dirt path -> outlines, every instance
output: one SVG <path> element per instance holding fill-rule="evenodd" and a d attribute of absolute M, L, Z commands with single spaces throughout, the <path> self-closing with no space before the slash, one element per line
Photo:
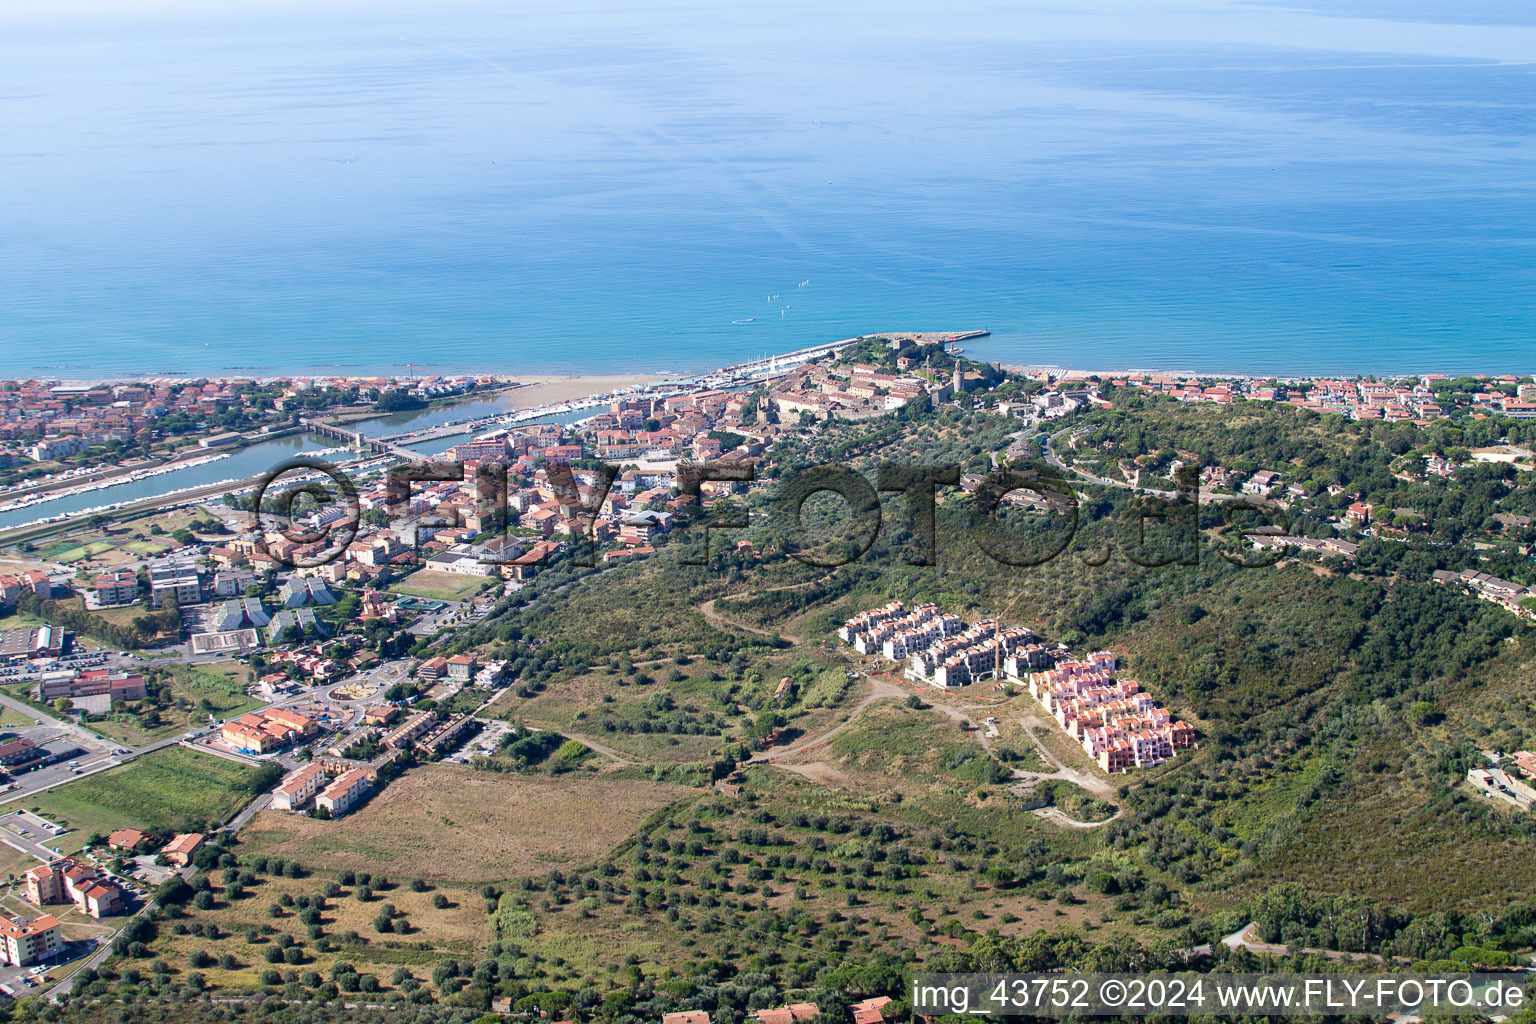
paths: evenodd
<path fill-rule="evenodd" d="M 716 599 L 711 599 L 698 606 L 700 611 L 708 621 L 715 625 L 748 632 L 765 637 L 777 636 L 796 645 L 804 644 L 804 637 L 784 631 L 770 631 L 725 618 L 715 610 Z"/>
<path fill-rule="evenodd" d="M 1241 929 L 1223 938 L 1220 942 L 1230 948 L 1244 947 L 1254 952 L 1276 955 L 1288 955 L 1293 949 L 1284 944 L 1267 943 L 1257 937 L 1257 922 L 1250 922 Z M 1378 954 L 1343 951 L 1299 946 L 1296 950 L 1305 955 L 1318 955 L 1331 959 L 1344 961 L 1385 963 L 1385 959 Z M 1399 963 L 1412 963 L 1411 957 L 1393 957 L 1393 961 Z"/>
<path fill-rule="evenodd" d="M 1034 744 L 1040 754 L 1055 770 L 1050 772 L 1035 772 L 1015 768 L 1013 774 L 1016 782 L 1011 791 L 1025 796 L 1040 782 L 1046 780 L 1060 780 L 1069 782 L 1116 806 L 1115 814 L 1101 821 L 1087 822 L 1072 818 L 1055 806 L 1039 808 L 1032 812 L 1037 816 L 1067 828 L 1090 829 L 1103 827 L 1127 814 L 1125 806 L 1116 799 L 1116 789 L 1109 782 L 1090 773 L 1070 767 L 1048 749 L 1035 732 L 1036 727 L 1045 728 L 1051 727 L 1032 714 L 1021 716 L 1019 723 Z"/>
<path fill-rule="evenodd" d="M 892 684 L 870 678 L 872 691 L 849 711 L 849 715 L 836 725 L 817 736 L 788 746 L 768 749 L 753 756 L 748 763 L 766 763 L 808 751 L 824 745 L 837 735 L 848 728 L 867 708 L 878 701 L 896 698 L 905 698 L 907 692 Z"/>
<path fill-rule="evenodd" d="M 623 766 L 631 766 L 641 763 L 607 745 L 595 740 L 588 736 L 560 730 L 561 734 L 570 739 L 574 739 L 600 754 Z"/>
<path fill-rule="evenodd" d="M 759 628 L 726 618 L 718 613 L 715 608 L 718 597 L 707 601 L 699 606 L 700 612 L 713 624 L 742 630 L 766 637 L 778 636 L 797 645 L 805 643 L 804 637 L 782 630 L 776 632 Z M 801 589 L 825 582 L 829 577 L 823 577 L 818 579 L 783 585 L 754 592 L 758 594 L 768 594 Z M 747 591 L 738 594 L 724 595 L 724 599 L 733 599 L 747 595 Z"/>
<path fill-rule="evenodd" d="M 1033 813 L 1038 817 L 1055 823 L 1064 827 L 1079 829 L 1094 829 L 1107 825 L 1123 816 L 1126 812 L 1124 806 L 1118 806 L 1115 814 L 1110 817 L 1100 821 L 1086 822 L 1071 818 L 1058 808 L 1053 806 L 1036 809 Z"/>
<path fill-rule="evenodd" d="M 1057 756 L 1050 751 L 1035 733 L 1036 727 L 1049 728 L 1042 721 L 1031 714 L 1020 718 L 1020 724 L 1041 755 L 1056 770 L 1047 773 L 1031 772 L 1020 769 L 1015 770 L 1015 776 L 1034 781 L 1045 779 L 1060 779 L 1071 782 L 1101 798 L 1113 800 L 1116 794 L 1116 788 L 1105 780 L 1086 772 L 1066 766 Z"/>

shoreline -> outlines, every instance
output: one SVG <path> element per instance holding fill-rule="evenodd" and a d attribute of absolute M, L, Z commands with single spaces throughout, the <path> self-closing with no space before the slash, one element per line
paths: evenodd
<path fill-rule="evenodd" d="M 44 382 L 63 387 L 86 387 L 205 380 L 252 382 L 284 380 L 359 380 L 376 378 L 401 383 L 435 377 L 484 378 L 494 382 L 486 387 L 525 387 L 575 380 L 594 379 L 598 380 L 621 379 L 643 383 L 656 383 L 703 375 L 715 371 L 639 370 L 620 370 L 596 372 L 562 372 L 548 371 L 524 374 L 503 370 L 438 369 L 420 368 L 413 372 L 372 372 L 336 368 L 331 370 L 281 371 L 257 373 L 244 370 L 227 372 L 189 373 L 156 372 L 111 374 L 88 377 L 51 376 L 39 373 L 25 373 L 20 376 L 0 376 L 0 381 L 27 382 Z"/>
<path fill-rule="evenodd" d="M 252 382 L 278 380 L 354 380 L 379 376 L 398 382 L 434 376 L 492 378 L 494 387 L 515 389 L 511 393 L 521 395 L 532 390 L 540 396 L 532 405 L 546 404 L 629 387 L 643 387 L 709 376 L 728 367 L 718 367 L 706 370 L 622 370 L 618 371 L 520 374 L 504 371 L 464 370 L 430 370 L 409 375 L 373 374 L 358 371 L 246 373 L 109 375 L 87 378 L 52 377 L 46 376 L 0 377 L 0 381 L 40 381 L 60 387 L 88 387 L 156 383 L 177 383 L 204 380 Z M 1151 375 L 1193 380 L 1273 380 L 1282 383 L 1340 379 L 1345 380 L 1374 379 L 1385 381 L 1431 377 L 1458 377 L 1487 378 L 1536 375 L 1536 365 L 1526 372 L 1515 369 L 1467 371 L 1433 369 L 1403 370 L 1365 369 L 1334 371 L 1205 370 L 1148 366 L 1088 367 L 1071 364 L 982 359 L 974 352 L 963 352 L 964 356 L 1018 373 L 1048 373 L 1055 377 L 1122 377 L 1130 375 Z M 782 358 L 794 353 L 775 353 Z"/>

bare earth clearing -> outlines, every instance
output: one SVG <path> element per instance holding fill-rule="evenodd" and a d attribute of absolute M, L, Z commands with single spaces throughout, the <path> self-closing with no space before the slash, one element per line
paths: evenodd
<path fill-rule="evenodd" d="M 499 774 L 441 765 L 426 765 L 394 781 L 359 810 L 331 823 L 277 811 L 261 812 L 241 835 L 248 852 L 278 853 L 319 871 L 364 870 L 397 878 L 414 876 L 464 882 L 500 881 L 594 860 L 629 835 L 650 812 L 692 791 L 673 784 L 573 776 L 553 778 Z"/>

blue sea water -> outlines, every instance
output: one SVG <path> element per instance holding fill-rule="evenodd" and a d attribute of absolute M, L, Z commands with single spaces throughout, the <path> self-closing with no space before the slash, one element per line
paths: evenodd
<path fill-rule="evenodd" d="M 325 6 L 149 0 L 130 17 L 116 4 L 69 0 L 45 13 L 0 9 L 0 377 L 449 370 L 681 373 L 880 329 L 990 328 L 971 353 L 1012 363 L 1293 372 L 1536 371 L 1536 120 L 1536 9 L 1494 0 L 1356 0 L 1291 4 L 1189 0 L 943 5 L 683 2 Z"/>

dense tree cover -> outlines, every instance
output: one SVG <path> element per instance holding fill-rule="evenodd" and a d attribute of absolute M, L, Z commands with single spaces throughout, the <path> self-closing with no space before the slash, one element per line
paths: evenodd
<path fill-rule="evenodd" d="M 1284 883 L 1265 891 L 1254 903 L 1252 916 L 1263 941 L 1294 946 L 1361 952 L 1430 961 L 1448 958 L 1459 949 L 1520 950 L 1536 945 L 1536 902 L 1515 898 L 1495 914 L 1465 912 L 1452 908 L 1416 915 L 1354 896 L 1316 893 L 1297 883 Z"/>
<path fill-rule="evenodd" d="M 28 590 L 18 596 L 16 610 L 40 618 L 101 642 L 111 647 L 134 648 L 146 646 L 150 640 L 163 634 L 173 634 L 181 628 L 181 616 L 174 595 L 169 595 L 161 610 L 134 617 L 130 626 L 117 625 L 83 610 L 78 604 L 78 599 L 44 600 Z"/>
<path fill-rule="evenodd" d="M 412 394 L 406 388 L 397 388 L 391 390 L 383 391 L 373 405 L 373 411 L 387 413 L 422 409 L 427 407 L 428 402 L 420 397 Z"/>

